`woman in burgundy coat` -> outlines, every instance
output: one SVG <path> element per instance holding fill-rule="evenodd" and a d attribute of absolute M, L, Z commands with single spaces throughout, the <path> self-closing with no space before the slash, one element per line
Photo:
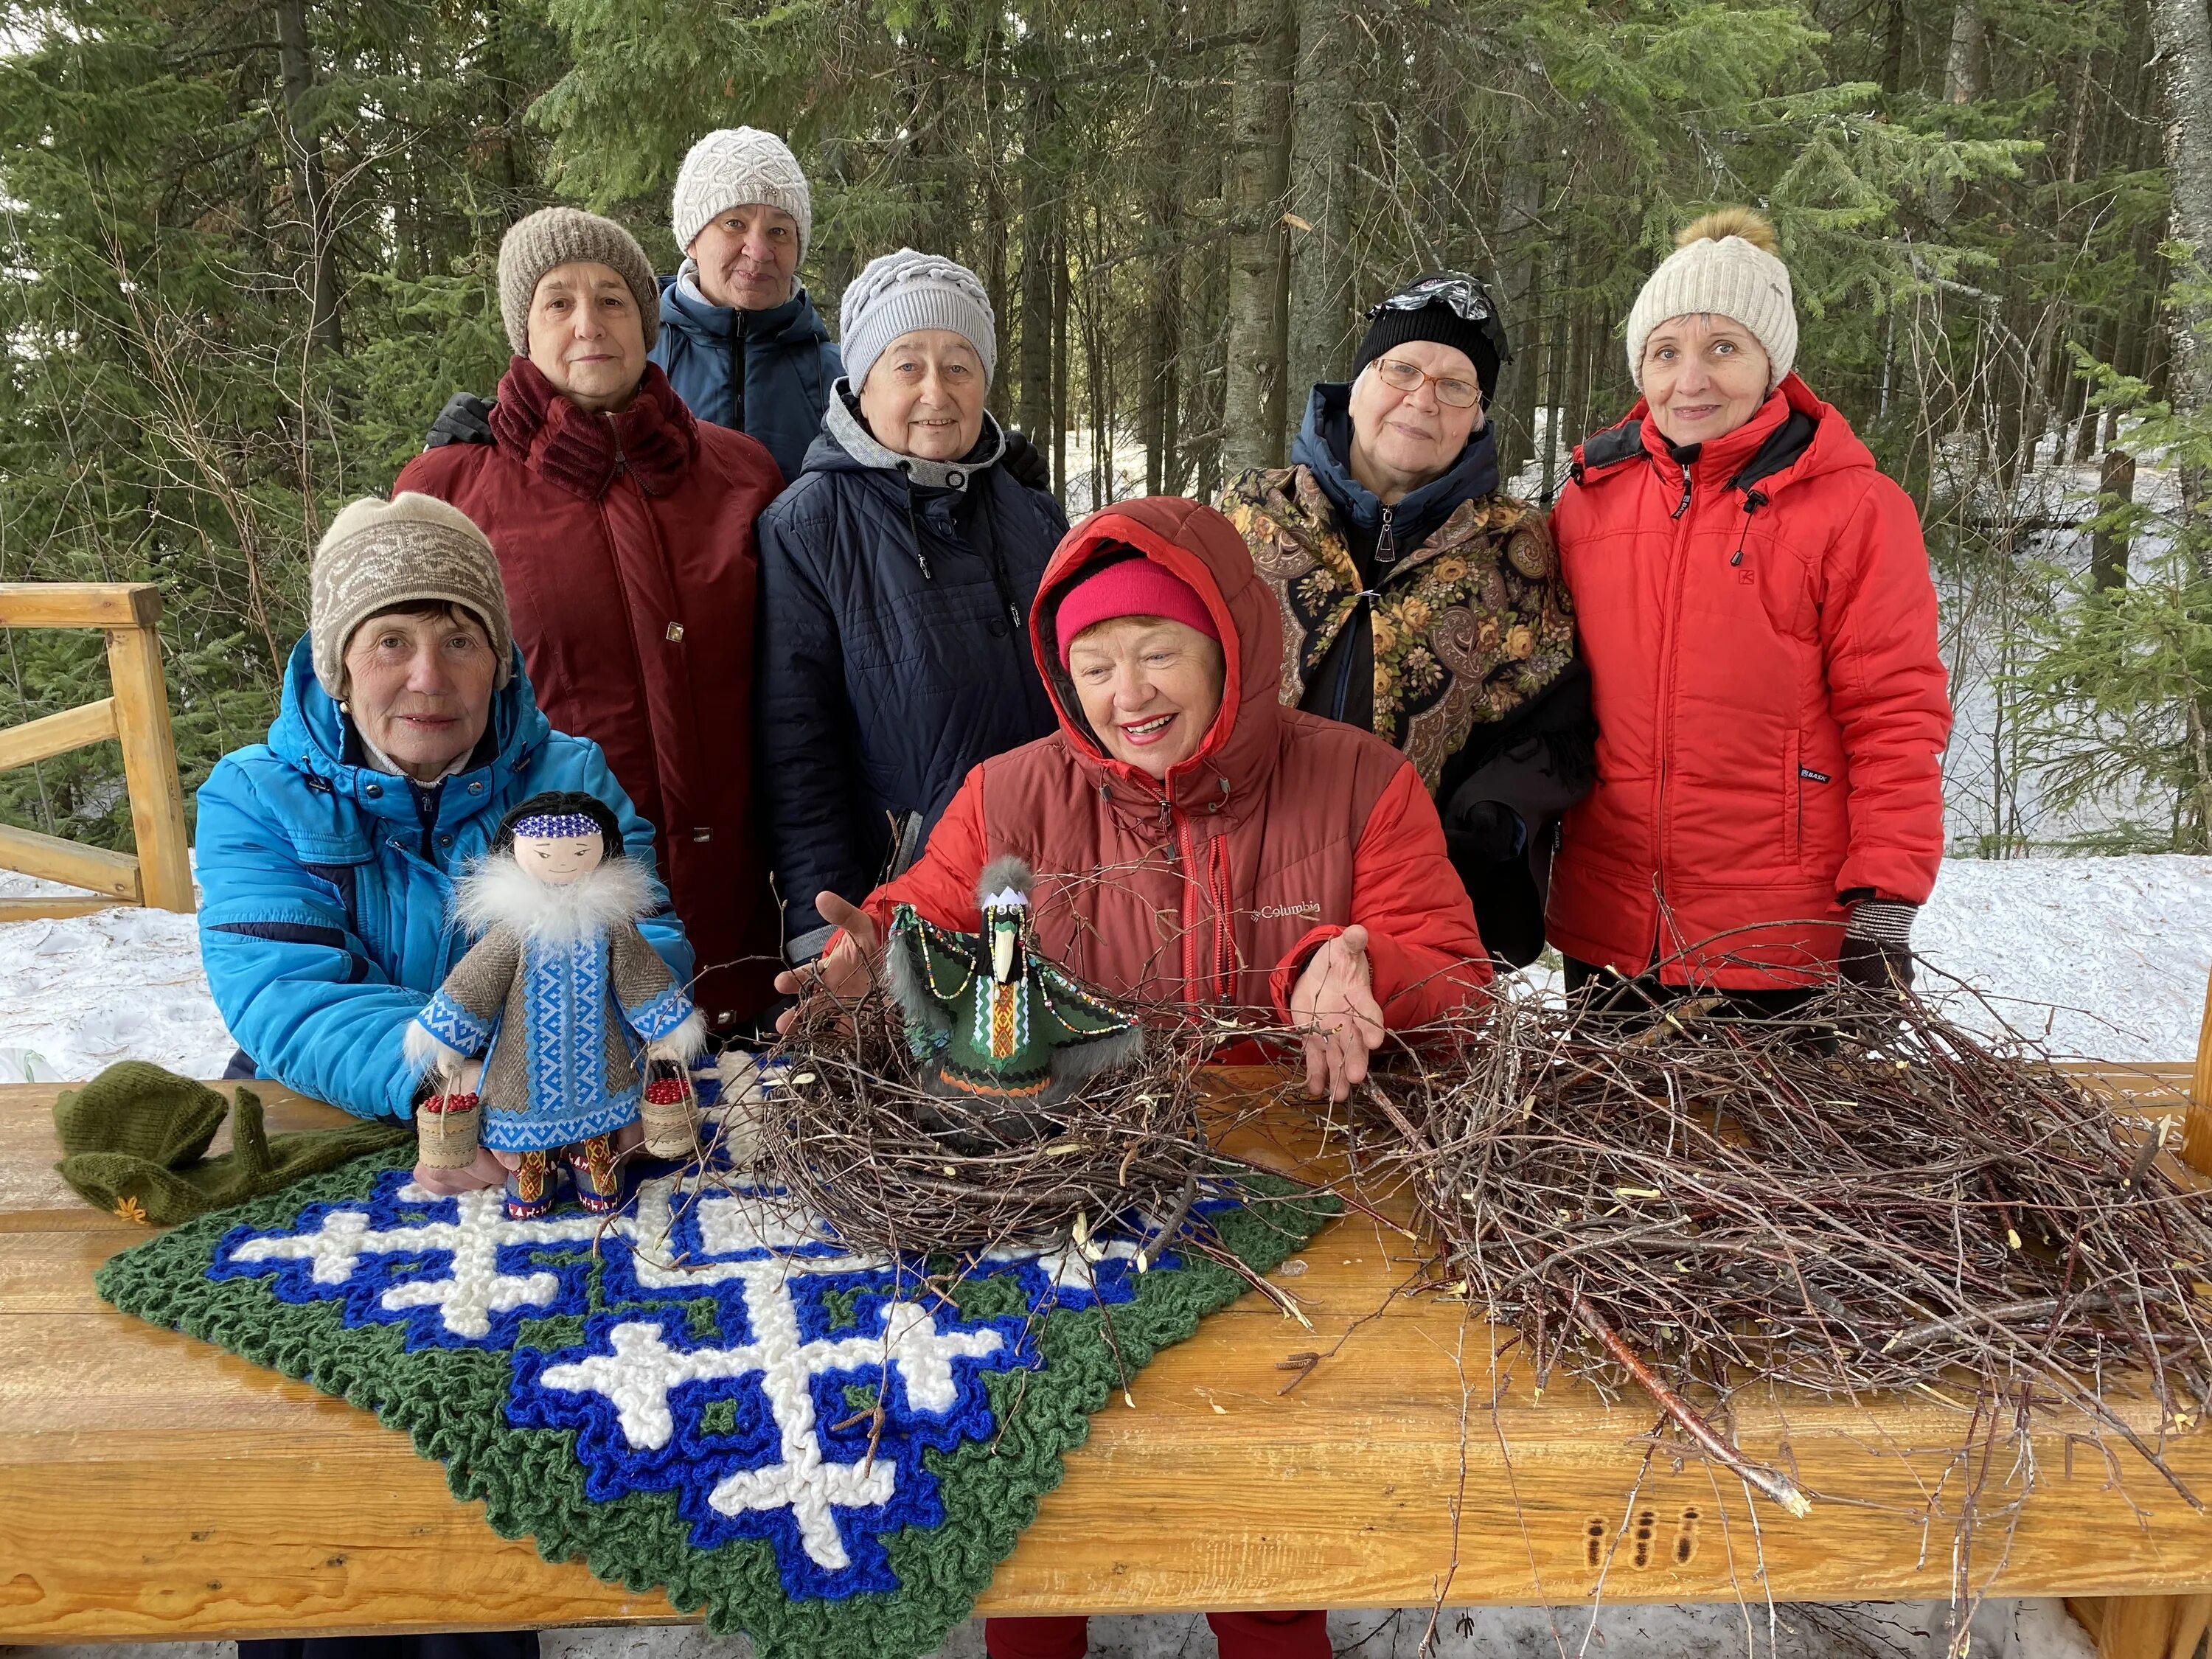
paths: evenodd
<path fill-rule="evenodd" d="M 499 271 L 503 320 L 515 354 L 480 436 L 428 450 L 404 468 L 394 487 L 437 495 L 464 509 L 491 538 L 510 599 L 514 630 L 539 704 L 556 728 L 595 740 L 641 813 L 659 829 L 662 866 L 701 967 L 691 994 L 719 1031 L 757 1015 L 768 1003 L 780 949 L 779 925 L 752 830 L 750 707 L 757 570 L 754 520 L 782 485 L 768 450 L 744 434 L 697 422 L 646 356 L 659 329 L 658 291 L 649 261 L 626 229 L 599 216 L 553 207 L 519 222 L 503 241 Z"/>

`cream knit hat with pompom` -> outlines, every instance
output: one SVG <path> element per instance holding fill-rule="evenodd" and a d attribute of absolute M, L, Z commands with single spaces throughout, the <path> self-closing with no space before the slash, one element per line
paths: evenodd
<path fill-rule="evenodd" d="M 1749 330 L 1766 351 L 1770 363 L 1769 393 L 1792 371 L 1799 342 L 1791 281 L 1770 222 L 1753 210 L 1737 208 L 1717 210 L 1698 220 L 1680 233 L 1676 249 L 1652 273 L 1632 307 L 1625 337 L 1629 368 L 1639 391 L 1644 345 L 1654 330 L 1675 317 L 1708 313 L 1727 317 Z"/>

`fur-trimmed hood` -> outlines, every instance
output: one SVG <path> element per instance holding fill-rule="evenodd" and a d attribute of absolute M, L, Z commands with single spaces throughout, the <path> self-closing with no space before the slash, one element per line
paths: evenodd
<path fill-rule="evenodd" d="M 509 927 L 526 942 L 552 945 L 573 944 L 623 921 L 635 921 L 659 909 L 663 902 L 658 884 L 641 864 L 629 857 L 612 858 L 572 883 L 558 886 L 538 881 L 506 853 L 486 855 L 455 884 L 453 919 L 471 936 L 480 936 L 498 924 Z"/>

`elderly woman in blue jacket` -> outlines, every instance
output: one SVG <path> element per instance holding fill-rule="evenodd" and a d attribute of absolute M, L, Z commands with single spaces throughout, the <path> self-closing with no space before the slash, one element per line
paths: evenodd
<path fill-rule="evenodd" d="M 488 847 L 505 812 L 525 799 L 550 791 L 580 791 L 605 801 L 617 816 L 626 853 L 651 873 L 653 829 L 638 816 L 593 742 L 554 732 L 537 707 L 511 635 L 506 598 L 489 541 L 457 507 L 407 492 L 388 503 L 366 497 L 340 513 L 319 545 L 313 567 L 310 631 L 291 653 L 279 714 L 264 742 L 225 756 L 198 793 L 198 863 L 202 954 L 216 1002 L 242 1052 L 233 1070 L 266 1077 L 362 1115 L 410 1117 L 422 1080 L 402 1052 L 405 1030 L 471 944 L 447 920 L 454 878 Z M 680 983 L 690 981 L 693 954 L 655 878 L 659 908 L 640 927 Z M 481 1170 L 448 1172 L 456 1189 L 501 1183 L 505 1171 L 487 1162 Z"/>
<path fill-rule="evenodd" d="M 1044 568 L 1067 527 L 1057 501 L 1010 474 L 1006 435 L 984 407 L 995 362 L 995 323 L 986 291 L 974 273 L 950 260 L 903 249 L 873 260 L 845 291 L 840 310 L 846 378 L 838 382 L 802 473 L 760 517 L 754 754 L 765 841 L 783 906 L 786 957 L 796 966 L 814 958 L 834 931 L 814 909 L 816 894 L 867 892 L 910 862 L 972 766 L 1058 729 L 1029 638 L 1028 617 Z"/>

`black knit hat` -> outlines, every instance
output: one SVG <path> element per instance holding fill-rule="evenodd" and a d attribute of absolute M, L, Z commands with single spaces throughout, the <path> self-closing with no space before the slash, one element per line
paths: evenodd
<path fill-rule="evenodd" d="M 1473 363 L 1486 404 L 1494 393 L 1500 367 L 1512 356 L 1494 297 L 1480 280 L 1462 273 L 1446 271 L 1424 275 L 1370 309 L 1370 325 L 1362 340 L 1351 370 L 1353 378 L 1390 348 L 1413 340 L 1430 341 L 1461 349 Z"/>

